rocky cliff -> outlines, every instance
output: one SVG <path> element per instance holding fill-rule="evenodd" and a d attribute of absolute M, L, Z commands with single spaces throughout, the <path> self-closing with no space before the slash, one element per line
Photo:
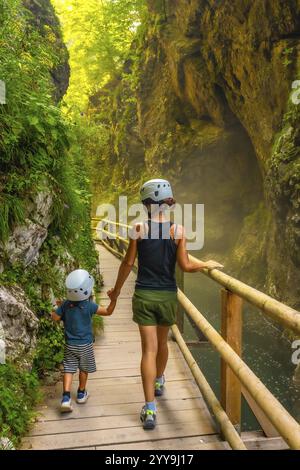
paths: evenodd
<path fill-rule="evenodd" d="M 69 86 L 70 70 L 68 52 L 62 38 L 60 23 L 56 15 L 50 0 L 23 0 L 23 4 L 32 13 L 31 22 L 37 31 L 38 30 L 41 36 L 45 36 L 45 32 L 49 31 L 52 33 L 54 40 L 52 40 L 52 47 L 59 58 L 59 62 L 50 70 L 54 86 L 54 98 L 55 102 L 59 102 L 66 92 Z"/>
<path fill-rule="evenodd" d="M 147 176 L 164 175 L 174 182 L 178 202 L 204 202 L 206 218 L 204 254 L 212 254 L 226 260 L 226 268 L 246 281 L 265 289 L 277 298 L 299 307 L 300 228 L 299 201 L 299 171 L 298 106 L 289 99 L 293 91 L 292 84 L 299 76 L 300 1 L 294 0 L 244 0 L 148 0 L 148 24 L 139 48 L 134 44 L 139 64 L 127 65 L 138 78 L 134 105 L 126 103 L 123 96 L 128 94 L 128 83 L 123 79 L 111 86 L 114 90 L 111 109 L 111 139 L 109 149 L 110 161 L 120 167 L 114 173 L 123 183 L 136 180 L 136 174 L 145 162 Z M 107 97 L 98 96 L 96 106 L 107 106 Z"/>
<path fill-rule="evenodd" d="M 49 282 L 46 271 L 41 266 L 45 261 L 45 253 L 40 257 L 45 240 L 54 246 L 53 241 L 49 242 L 49 229 L 55 217 L 55 210 L 54 206 L 57 196 L 54 192 L 50 174 L 45 172 L 43 177 L 39 175 L 38 170 L 33 164 L 31 168 L 27 149 L 30 148 L 31 159 L 36 158 L 36 162 L 43 157 L 45 158 L 45 154 L 38 154 L 38 150 L 34 148 L 35 142 L 30 142 L 30 131 L 27 136 L 18 142 L 16 137 L 14 151 L 19 153 L 20 148 L 24 150 L 24 157 L 16 165 L 17 157 L 9 161 L 5 152 L 10 145 L 1 147 L 0 161 L 3 165 L 0 189 L 0 205 L 14 197 L 18 200 L 11 181 L 24 178 L 24 189 L 18 196 L 22 201 L 23 214 L 22 221 L 12 221 L 8 235 L 0 241 L 0 271 L 1 275 L 0 296 L 0 325 L 2 346 L 0 345 L 0 362 L 3 361 L 3 348 L 5 349 L 6 359 L 21 362 L 26 365 L 30 364 L 35 346 L 38 327 L 37 312 L 29 298 L 35 296 L 45 302 L 50 300 L 51 288 L 45 295 L 45 288 Z M 46 33 L 52 37 L 51 54 L 55 55 L 55 67 L 49 59 L 49 75 L 52 79 L 54 86 L 48 86 L 49 92 L 53 93 L 52 105 L 57 104 L 64 94 L 68 86 L 69 76 L 68 53 L 63 43 L 59 23 L 56 17 L 50 0 L 24 0 L 23 4 L 28 11 L 21 11 L 21 5 L 11 2 L 5 6 L 7 15 L 9 11 L 22 18 L 26 12 L 26 21 L 24 18 L 22 25 L 30 25 L 31 29 L 43 39 Z M 62 258 L 48 247 L 49 256 L 48 264 L 58 262 L 57 271 L 71 268 L 73 261 L 66 252 Z M 14 112 L 11 105 L 3 108 L 4 117 Z M 38 120 L 39 109 L 37 109 L 37 117 L 33 117 L 40 133 L 44 132 Z M 29 57 L 34 51 L 27 51 L 25 43 L 22 51 L 23 57 Z M 0 212 L 0 223 L 5 226 L 5 209 Z M 35 91 L 43 88 L 38 77 Z M 10 105 L 10 85 L 8 80 L 8 104 Z M 18 119 L 22 121 L 23 115 L 15 119 L 15 126 L 19 126 Z M 5 31 L 1 30 L 2 39 L 7 40 Z M 30 169 L 32 174 L 22 171 L 22 164 L 26 170 Z M 44 273 L 44 277 L 35 275 L 39 271 Z M 30 69 L 22 64 L 26 73 Z M 25 182 L 30 175 L 31 184 Z M 22 184 L 18 182 L 18 187 L 22 188 Z M 27 154 L 28 162 L 24 164 Z M 33 178 L 34 172 L 39 176 Z M 35 95 L 31 100 L 37 100 Z M 4 123 L 0 122 L 0 129 Z M 41 110 L 43 105 L 39 104 Z"/>

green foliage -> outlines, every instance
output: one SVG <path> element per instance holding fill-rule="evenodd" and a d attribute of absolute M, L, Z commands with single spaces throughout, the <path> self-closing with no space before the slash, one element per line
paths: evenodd
<path fill-rule="evenodd" d="M 38 334 L 38 341 L 34 363 L 34 366 L 41 377 L 44 371 L 54 370 L 63 360 L 64 340 L 64 333 L 61 325 L 56 323 L 49 317 L 40 318 Z"/>
<path fill-rule="evenodd" d="M 103 319 L 102 317 L 98 315 L 94 315 L 92 321 L 93 333 L 94 337 L 95 337 L 100 334 L 103 330 L 104 328 Z"/>
<path fill-rule="evenodd" d="M 6 437 L 12 440 L 14 444 L 17 444 L 19 439 L 28 429 L 29 424 L 33 421 L 34 415 L 31 410 L 40 398 L 38 383 L 37 373 L 20 370 L 13 364 L 0 365 L 0 397 L 1 402 L 0 413 L 0 437 Z"/>
<path fill-rule="evenodd" d="M 61 20 L 65 39 L 70 52 L 71 78 L 70 85 L 65 101 L 67 114 L 73 121 L 81 156 L 87 165 L 95 201 L 111 200 L 119 193 L 120 182 L 128 184 L 127 150 L 123 143 L 130 127 L 136 125 L 137 107 L 136 93 L 139 80 L 139 64 L 143 38 L 147 21 L 145 0 L 94 0 L 87 3 L 82 0 L 54 0 L 54 4 Z M 140 178 L 143 161 L 138 161 L 134 169 L 133 179 Z"/>
<path fill-rule="evenodd" d="M 70 52 L 71 80 L 66 100 L 69 110 L 76 113 L 85 110 L 89 96 L 93 95 L 99 88 L 109 81 L 118 77 L 122 70 L 125 60 L 128 56 L 133 41 L 145 10 L 145 0 L 91 0 L 87 2 L 83 0 L 52 0 L 62 23 L 65 40 Z"/>
<path fill-rule="evenodd" d="M 1 203 L 0 222 L 0 240 L 6 240 L 10 228 L 24 219 L 24 200 L 32 189 L 36 192 L 44 185 L 53 182 L 54 189 L 58 189 L 50 176 L 60 173 L 63 160 L 69 145 L 69 131 L 59 108 L 53 105 L 53 98 L 54 90 L 51 78 L 51 70 L 61 62 L 57 50 L 53 45 L 53 32 L 49 26 L 44 26 L 41 31 L 36 29 L 31 22 L 31 14 L 22 4 L 21 0 L 0 0 L 1 12 L 0 45 L 0 78 L 5 81 L 7 90 L 7 105 L 0 105 L 0 199 Z"/>
<path fill-rule="evenodd" d="M 53 209 L 53 223 L 50 231 L 52 240 L 45 248 L 39 260 L 39 267 L 35 273 L 35 268 L 29 270 L 34 277 L 31 284 L 29 275 L 22 283 L 28 291 L 32 285 L 42 283 L 51 285 L 57 291 L 62 280 L 50 263 L 55 263 L 56 249 L 60 250 L 59 258 L 64 262 L 62 253 L 67 248 L 75 258 L 77 265 L 91 270 L 95 269 L 97 259 L 89 231 L 90 195 L 86 166 L 77 137 L 76 126 L 65 120 L 59 106 L 53 104 L 54 87 L 52 82 L 51 73 L 60 63 L 64 54 L 57 44 L 55 25 L 37 25 L 30 13 L 23 5 L 21 0 L 0 0 L 1 14 L 0 45 L 0 76 L 7 84 L 7 104 L 0 107 L 0 241 L 5 241 L 14 225 L 24 221 L 26 214 L 26 201 L 42 190 L 49 187 L 54 198 Z M 13 276 L 15 276 L 17 267 L 13 267 Z M 35 296 L 33 287 L 30 297 Z M 36 297 L 34 304 L 39 303 Z M 41 306 L 35 305 L 39 311 Z"/>

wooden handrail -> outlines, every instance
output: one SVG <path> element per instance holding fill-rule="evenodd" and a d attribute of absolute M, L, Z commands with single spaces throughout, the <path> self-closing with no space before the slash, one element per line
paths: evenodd
<path fill-rule="evenodd" d="M 96 217 L 91 218 L 92 221 L 96 221 L 100 222 L 101 221 L 106 223 L 111 224 L 116 226 L 125 228 L 130 229 L 132 228 L 132 226 L 118 222 L 111 221 L 107 219 L 103 219 Z"/>
<path fill-rule="evenodd" d="M 217 269 L 212 270 L 202 270 L 203 273 L 230 291 L 238 295 L 245 300 L 259 309 L 270 317 L 296 333 L 300 334 L 300 312 L 280 302 L 250 286 Z M 198 259 L 189 254 L 190 259 L 196 260 Z"/>
<path fill-rule="evenodd" d="M 180 289 L 178 292 L 178 299 L 185 311 L 192 319 L 195 325 L 202 331 L 229 366 L 249 393 L 265 413 L 283 438 L 292 449 L 300 449 L 300 426 L 295 419 L 291 416 L 254 373 L 239 356 L 226 342 L 222 337 L 205 318 L 200 312 L 185 295 Z"/>
<path fill-rule="evenodd" d="M 181 351 L 192 373 L 205 400 L 219 424 L 222 432 L 227 441 L 234 450 L 248 450 L 227 415 L 198 365 L 185 342 L 177 326 L 173 324 L 172 332 Z"/>

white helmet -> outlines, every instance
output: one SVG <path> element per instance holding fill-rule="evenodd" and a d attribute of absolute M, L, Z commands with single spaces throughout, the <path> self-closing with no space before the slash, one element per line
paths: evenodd
<path fill-rule="evenodd" d="M 69 274 L 66 279 L 65 283 L 67 290 L 67 299 L 71 301 L 81 301 L 86 300 L 92 295 L 92 291 L 94 284 L 94 280 L 92 276 L 85 270 L 81 269 L 77 269 Z"/>
<path fill-rule="evenodd" d="M 140 191 L 141 200 L 143 201 L 149 198 L 156 202 L 162 201 L 166 199 L 173 198 L 173 194 L 172 189 L 170 184 L 167 180 L 161 179 L 152 179 L 143 184 Z"/>

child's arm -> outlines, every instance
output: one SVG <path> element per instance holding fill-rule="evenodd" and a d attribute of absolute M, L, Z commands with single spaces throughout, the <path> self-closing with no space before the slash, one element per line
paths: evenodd
<path fill-rule="evenodd" d="M 58 321 L 56 322 L 61 321 L 61 315 L 58 315 L 54 309 L 51 313 L 51 316 L 52 320 L 56 321 Z M 62 301 L 58 300 L 57 299 L 56 304 L 60 310 L 61 304 L 62 306 Z"/>
<path fill-rule="evenodd" d="M 96 313 L 97 315 L 106 316 L 110 316 L 113 312 L 115 308 L 116 304 L 116 301 L 111 301 L 108 307 L 98 307 L 98 309 Z"/>
<path fill-rule="evenodd" d="M 54 310 L 53 312 L 52 310 L 51 315 L 52 320 L 57 321 L 61 321 L 61 317 L 58 315 L 57 314 Z"/>

